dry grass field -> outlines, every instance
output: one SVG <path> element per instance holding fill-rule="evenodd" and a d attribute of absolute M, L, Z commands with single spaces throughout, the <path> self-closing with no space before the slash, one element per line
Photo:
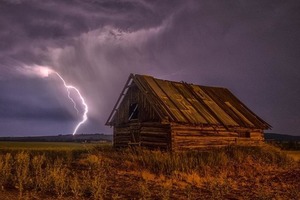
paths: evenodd
<path fill-rule="evenodd" d="M 294 160 L 299 161 L 300 161 L 300 151 L 285 151 L 286 154 L 294 159 Z"/>
<path fill-rule="evenodd" d="M 0 199 L 129 199 L 261 199 L 300 199 L 300 162 L 293 159 L 295 152 L 283 152 L 271 146 L 257 147 L 244 147 L 234 146 L 208 151 L 173 152 L 173 153 L 135 149 L 114 150 L 109 144 L 102 145 L 63 143 L 0 143 Z"/>

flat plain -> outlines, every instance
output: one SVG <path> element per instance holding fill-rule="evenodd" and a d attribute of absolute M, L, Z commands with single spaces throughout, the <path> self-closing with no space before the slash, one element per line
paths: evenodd
<path fill-rule="evenodd" d="M 10 142 L 11 141 L 0 141 L 0 150 L 86 150 L 91 149 L 97 145 L 98 144 L 92 143 L 85 143 L 65 142 L 18 142 L 14 141 Z"/>
<path fill-rule="evenodd" d="M 28 142 L 0 142 L 0 199 L 116 199 L 300 199 L 300 164 L 298 158 L 300 152 L 292 151 L 284 152 L 277 148 L 267 145 L 259 147 L 251 147 L 233 146 L 206 151 L 167 152 L 153 151 L 138 148 L 132 149 L 113 149 L 110 143 L 97 144 L 91 143 Z"/>

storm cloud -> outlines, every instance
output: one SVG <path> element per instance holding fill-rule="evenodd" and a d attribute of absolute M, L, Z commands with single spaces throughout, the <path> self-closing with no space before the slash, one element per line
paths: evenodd
<path fill-rule="evenodd" d="M 0 104 L 0 135 L 20 135 L 25 134 L 34 135 L 72 133 L 74 125 L 81 119 L 74 110 L 59 79 L 55 76 L 41 77 L 28 76 L 21 71 L 25 68 L 34 68 L 38 65 L 50 67 L 63 75 L 67 82 L 78 87 L 89 105 L 88 123 L 82 126 L 78 132 L 87 133 L 101 132 L 112 133 L 112 129 L 103 126 L 129 74 L 136 73 L 151 75 L 159 78 L 205 85 L 227 87 L 256 113 L 273 126 L 273 132 L 296 134 L 300 134 L 300 86 L 300 70 L 299 66 L 300 38 L 299 1 L 246 1 L 242 0 L 220 1 L 215 0 L 205 1 L 158 1 L 118 0 L 107 1 L 95 0 L 56 0 L 44 2 L 36 0 L 22 0 L 8 1 L 0 0 Z"/>

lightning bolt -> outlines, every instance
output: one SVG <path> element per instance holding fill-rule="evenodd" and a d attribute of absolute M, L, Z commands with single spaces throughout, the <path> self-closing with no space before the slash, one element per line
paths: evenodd
<path fill-rule="evenodd" d="M 75 89 L 73 88 L 69 88 L 68 84 L 67 86 L 66 83 L 59 74 L 56 73 L 62 81 L 63 81 L 64 85 L 67 89 L 68 98 L 70 99 L 73 104 L 74 109 L 77 111 L 77 116 L 79 114 L 79 110 L 77 108 L 76 102 L 74 100 L 70 95 L 71 94 L 69 89 Z"/>
<path fill-rule="evenodd" d="M 73 135 L 75 135 L 78 129 L 81 125 L 87 121 L 88 106 L 87 105 L 83 97 L 80 92 L 75 86 L 71 85 L 67 85 L 65 81 L 61 75 L 58 72 L 54 71 L 53 71 L 62 81 L 64 85 L 67 90 L 68 94 L 68 97 L 72 102 L 77 113 L 79 112 L 76 106 L 76 104 L 74 100 L 70 95 L 70 89 L 72 89 L 76 91 L 79 96 L 81 100 L 82 105 L 84 106 L 84 110 L 85 110 L 82 118 L 82 122 L 81 120 L 77 125 L 74 130 Z"/>
<path fill-rule="evenodd" d="M 78 112 L 77 113 L 78 115 L 79 111 L 77 108 L 76 102 L 75 101 L 71 96 L 70 90 L 75 90 L 80 98 L 82 104 L 84 108 L 84 112 L 82 118 L 82 120 L 78 123 L 73 132 L 73 135 L 75 135 L 80 126 L 87 121 L 88 106 L 87 105 L 84 98 L 83 97 L 80 92 L 76 87 L 72 85 L 68 85 L 62 76 L 57 72 L 51 69 L 50 67 L 44 66 L 35 65 L 35 67 L 33 68 L 29 66 L 25 66 L 22 68 L 20 68 L 20 70 L 24 75 L 28 75 L 29 74 L 41 77 L 48 77 L 50 73 L 51 74 L 55 74 L 60 78 L 63 83 L 65 88 L 66 88 L 68 95 L 68 97 L 73 104 L 74 109 Z"/>

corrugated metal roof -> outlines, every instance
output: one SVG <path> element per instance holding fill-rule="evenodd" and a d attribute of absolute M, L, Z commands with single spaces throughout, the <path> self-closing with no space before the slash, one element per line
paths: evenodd
<path fill-rule="evenodd" d="M 198 125 L 202 124 L 213 125 L 219 125 L 227 127 L 241 127 L 265 129 L 269 129 L 271 126 L 255 114 L 231 93 L 228 89 L 224 88 L 211 87 L 188 84 L 184 82 L 177 82 L 158 79 L 148 76 L 135 74 L 137 75 L 130 76 L 141 91 L 145 94 L 148 99 L 156 108 L 155 110 L 159 110 L 158 115 L 169 119 L 170 122 L 174 122 L 181 123 Z"/>

